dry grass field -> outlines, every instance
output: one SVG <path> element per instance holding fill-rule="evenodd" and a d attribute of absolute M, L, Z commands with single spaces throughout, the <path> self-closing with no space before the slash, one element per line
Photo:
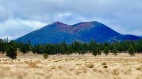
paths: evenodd
<path fill-rule="evenodd" d="M 30 54 L 21 55 L 19 54 L 17 59 L 15 60 L 11 60 L 6 57 L 4 56 L 6 55 L 0 55 L 0 79 L 142 79 L 142 54 L 136 54 L 136 56 L 135 57 L 131 57 L 127 54 L 122 53 L 117 56 L 116 57 L 111 54 L 107 56 L 102 55 L 100 56 L 95 57 L 90 54 L 87 54 L 83 56 L 79 55 L 69 55 L 71 56 L 63 55 L 50 55 L 48 59 L 43 59 L 43 57 L 42 55 Z"/>

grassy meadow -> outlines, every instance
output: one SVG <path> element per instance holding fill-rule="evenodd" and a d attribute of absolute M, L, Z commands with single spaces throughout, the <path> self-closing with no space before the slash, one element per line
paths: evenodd
<path fill-rule="evenodd" d="M 45 59 L 44 60 L 43 55 L 41 55 L 30 53 L 24 55 L 20 53 L 18 53 L 17 59 L 13 60 L 10 59 L 3 54 L 0 55 L 0 79 L 142 79 L 142 54 L 137 54 L 133 57 L 126 53 L 121 53 L 116 56 L 112 55 L 112 53 L 111 53 L 107 56 L 103 55 L 97 56 L 96 57 L 91 54 L 77 55 L 79 54 L 63 55 L 49 55 L 47 59 Z"/>

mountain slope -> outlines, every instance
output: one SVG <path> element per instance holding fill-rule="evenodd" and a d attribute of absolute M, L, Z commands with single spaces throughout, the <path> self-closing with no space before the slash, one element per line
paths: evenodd
<path fill-rule="evenodd" d="M 64 42 L 62 41 L 70 43 L 72 42 L 73 39 L 74 41 L 74 35 L 70 33 L 68 33 L 68 31 L 70 27 L 71 26 L 58 22 L 54 22 L 56 23 L 53 23 L 38 30 L 32 32 L 28 34 L 23 36 L 23 37 L 17 39 L 16 41 L 21 42 L 27 43 L 29 40 L 31 43 L 32 44 L 40 44 L 51 43 L 55 43 Z M 65 38 L 68 37 L 68 39 Z"/>
<path fill-rule="evenodd" d="M 79 30 L 77 32 L 78 36 L 78 40 L 79 39 L 84 42 L 91 42 L 89 41 L 93 40 L 97 42 L 104 42 L 110 38 L 115 37 L 113 36 L 117 36 L 121 35 L 117 32 L 116 32 L 110 28 L 105 25 L 95 21 L 92 22 L 80 23 L 72 26 L 76 27 L 74 28 Z"/>
<path fill-rule="evenodd" d="M 115 41 L 121 41 L 132 40 L 136 41 L 134 40 L 139 40 L 140 38 L 140 37 L 133 35 L 121 35 L 114 37 L 108 40 L 111 42 L 112 40 L 112 42 Z"/>
<path fill-rule="evenodd" d="M 19 38 L 14 41 L 26 43 L 30 41 L 32 45 L 33 44 L 39 44 L 54 43 L 58 43 L 62 42 L 71 43 L 74 41 L 87 42 L 89 42 L 93 40 L 97 42 L 110 42 L 110 41 L 112 42 L 117 40 L 121 41 L 128 40 L 136 40 L 140 39 L 139 37 L 131 35 L 122 35 L 115 31 L 103 24 L 95 21 L 91 21 L 93 22 L 83 22 L 72 25 L 68 25 L 60 22 L 55 22 L 44 27 L 40 29 L 34 31 Z"/>

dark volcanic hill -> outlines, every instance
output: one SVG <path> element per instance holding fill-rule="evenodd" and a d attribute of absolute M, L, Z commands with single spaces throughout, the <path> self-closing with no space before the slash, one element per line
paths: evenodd
<path fill-rule="evenodd" d="M 98 42 L 103 42 L 108 41 L 110 38 L 121 35 L 105 25 L 98 22 L 93 21 L 95 22 L 93 22 L 86 22 L 73 25 L 74 28 L 72 28 L 76 31 L 73 33 L 76 33 L 78 39 L 84 42 L 91 42 L 89 41 L 94 40 Z"/>
<path fill-rule="evenodd" d="M 109 42 L 118 41 L 133 40 L 137 40 L 141 38 L 133 35 L 122 35 L 103 24 L 95 21 L 91 22 L 83 22 L 76 24 L 72 25 L 68 25 L 60 22 L 55 22 L 40 29 L 34 31 L 19 38 L 14 41 L 26 43 L 30 41 L 32 45 L 33 44 L 39 44 L 54 43 L 58 43 L 62 42 L 71 43 L 75 41 L 85 42 L 89 42 L 93 40 L 97 42 Z"/>

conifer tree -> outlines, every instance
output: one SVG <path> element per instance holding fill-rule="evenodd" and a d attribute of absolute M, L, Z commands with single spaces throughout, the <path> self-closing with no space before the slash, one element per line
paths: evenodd
<path fill-rule="evenodd" d="M 135 51 L 133 47 L 132 48 L 131 44 L 128 50 L 129 54 L 132 56 L 133 56 L 135 55 Z"/>
<path fill-rule="evenodd" d="M 96 49 L 94 47 L 92 55 L 93 54 L 95 56 L 97 56 L 98 53 Z"/>
<path fill-rule="evenodd" d="M 116 57 L 117 53 L 117 50 L 115 45 L 112 50 L 112 52 Z"/>
<path fill-rule="evenodd" d="M 16 48 L 15 48 L 11 46 L 6 52 L 6 56 L 12 59 L 16 59 L 17 57 L 17 55 Z"/>
<path fill-rule="evenodd" d="M 98 55 L 101 55 L 101 51 L 99 47 L 97 47 L 96 50 Z"/>
<path fill-rule="evenodd" d="M 104 54 L 107 56 L 109 54 L 109 50 L 108 47 L 105 47 L 104 50 Z"/>

